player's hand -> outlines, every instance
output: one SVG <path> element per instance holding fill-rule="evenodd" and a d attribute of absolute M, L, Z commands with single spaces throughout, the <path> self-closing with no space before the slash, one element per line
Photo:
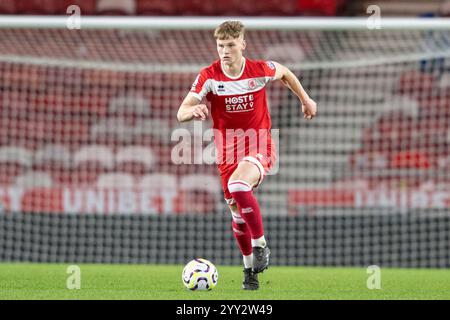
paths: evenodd
<path fill-rule="evenodd" d="M 208 115 L 208 109 L 206 105 L 204 104 L 199 104 L 195 106 L 194 107 L 192 111 L 193 117 L 197 119 L 201 119 L 202 121 L 206 120 L 206 118 Z"/>
<path fill-rule="evenodd" d="M 302 104 L 302 111 L 304 115 L 304 118 L 309 120 L 316 116 L 317 112 L 317 105 L 315 101 L 313 99 L 309 98 L 303 103 Z"/>

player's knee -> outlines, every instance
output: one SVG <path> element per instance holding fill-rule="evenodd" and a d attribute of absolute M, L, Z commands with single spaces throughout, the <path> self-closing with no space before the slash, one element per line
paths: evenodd
<path fill-rule="evenodd" d="M 228 182 L 228 189 L 231 194 L 233 194 L 239 192 L 248 192 L 252 190 L 252 188 L 250 184 L 243 180 L 231 179 Z"/>

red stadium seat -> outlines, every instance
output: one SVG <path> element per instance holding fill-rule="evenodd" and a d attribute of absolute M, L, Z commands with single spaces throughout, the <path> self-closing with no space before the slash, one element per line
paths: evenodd
<path fill-rule="evenodd" d="M 216 10 L 215 4 L 213 1 L 191 0 L 187 0 L 183 1 L 180 1 L 176 3 L 178 15 L 195 16 L 214 15 Z"/>
<path fill-rule="evenodd" d="M 219 1 L 215 3 L 216 9 L 216 14 L 222 16 L 231 16 L 252 15 L 256 4 L 248 1 L 234 0 L 228 1 Z"/>
<path fill-rule="evenodd" d="M 3 187 L 9 186 L 13 185 L 14 181 L 15 181 L 16 177 L 25 174 L 28 170 L 28 168 L 18 164 L 16 162 L 12 163 L 8 162 L 0 162 L 0 186 Z"/>
<path fill-rule="evenodd" d="M 297 8 L 298 14 L 302 15 L 311 16 L 335 16 L 339 13 L 339 9 L 345 4 L 345 0 L 297 0 Z"/>
<path fill-rule="evenodd" d="M 17 14 L 17 9 L 16 0 L 4 0 L 0 1 L 0 14 Z"/>
<path fill-rule="evenodd" d="M 431 162 L 426 153 L 421 151 L 415 150 L 408 150 L 404 151 L 401 151 L 394 153 L 391 159 L 390 166 L 392 168 L 401 168 L 422 169 L 429 169 L 431 166 Z"/>
<path fill-rule="evenodd" d="M 408 71 L 401 74 L 395 89 L 395 93 L 405 94 L 419 99 L 419 102 L 423 101 L 423 99 L 427 99 L 432 90 L 435 85 L 436 80 L 434 76 L 428 73 L 416 71 Z"/>
<path fill-rule="evenodd" d="M 253 15 L 272 16 L 285 16 L 296 15 L 298 14 L 297 5 L 297 1 L 295 0 L 282 1 L 272 0 L 266 1 L 259 1 L 255 3 L 250 3 L 253 7 Z"/>
<path fill-rule="evenodd" d="M 221 199 L 221 183 L 219 178 L 215 175 L 201 174 L 189 174 L 181 177 L 179 186 L 184 196 L 183 207 L 186 212 L 205 214 L 211 213 L 216 211 Z"/>
<path fill-rule="evenodd" d="M 177 9 L 174 1 L 160 0 L 136 0 L 136 11 L 138 15 L 177 15 Z"/>
<path fill-rule="evenodd" d="M 95 15 L 97 10 L 97 0 L 57 0 L 64 3 L 64 7 L 67 9 L 70 5 L 75 5 L 79 7 L 82 15 Z"/>
<path fill-rule="evenodd" d="M 107 172 L 107 170 L 103 168 L 99 167 L 94 164 L 90 163 L 85 163 L 69 170 L 61 171 L 53 171 L 52 175 L 55 181 L 64 186 L 79 187 L 90 187 L 95 186 L 99 176 L 100 175 Z"/>
<path fill-rule="evenodd" d="M 59 0 L 16 0 L 16 6 L 18 15 L 19 14 L 42 15 L 48 15 L 61 14 L 65 13 L 65 9 L 64 2 Z"/>

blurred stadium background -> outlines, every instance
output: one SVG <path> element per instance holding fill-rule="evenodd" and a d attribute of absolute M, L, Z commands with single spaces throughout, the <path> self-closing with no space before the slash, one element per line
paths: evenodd
<path fill-rule="evenodd" d="M 0 262 L 184 263 L 195 257 L 204 257 L 223 265 L 239 265 L 241 257 L 231 231 L 231 216 L 225 204 L 214 164 L 176 165 L 170 158 L 177 141 L 170 140 L 176 128 L 185 128 L 195 135 L 193 123 L 179 125 L 176 120 L 176 111 L 200 69 L 217 58 L 211 30 L 191 30 L 187 26 L 179 30 L 67 29 L 2 27 L 0 34 Z M 248 57 L 274 60 L 287 65 L 297 74 L 319 107 L 318 117 L 310 122 L 304 121 L 297 101 L 281 84 L 271 84 L 268 95 L 274 129 L 279 129 L 279 169 L 277 174 L 268 177 L 257 192 L 264 216 L 267 237 L 273 252 L 272 263 L 278 265 L 436 267 L 450 267 L 450 130 L 450 30 L 247 30 Z M 246 1 L 64 0 L 1 0 L 1 15 L 65 15 L 68 5 L 79 5 L 82 15 L 157 16 L 180 16 L 367 17 L 366 7 L 375 4 L 380 6 L 382 17 L 397 16 L 446 16 L 450 11 L 448 1 L 356 1 L 332 0 Z M 192 159 L 204 156 L 192 149 Z M 212 142 L 202 141 L 204 149 Z"/>

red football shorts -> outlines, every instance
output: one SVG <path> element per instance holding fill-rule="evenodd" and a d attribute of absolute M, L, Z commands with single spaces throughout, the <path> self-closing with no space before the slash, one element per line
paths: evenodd
<path fill-rule="evenodd" d="M 238 166 L 239 162 L 246 161 L 255 164 L 258 169 L 260 173 L 259 181 L 254 188 L 258 187 L 261 183 L 266 175 L 270 172 L 277 159 L 275 147 L 272 147 L 271 151 L 269 156 L 258 153 L 251 153 L 247 156 L 243 158 L 237 163 L 231 164 L 222 165 L 220 169 L 221 178 L 224 195 L 227 204 L 234 204 L 235 202 L 231 194 L 228 189 L 228 182 L 231 176 Z"/>

